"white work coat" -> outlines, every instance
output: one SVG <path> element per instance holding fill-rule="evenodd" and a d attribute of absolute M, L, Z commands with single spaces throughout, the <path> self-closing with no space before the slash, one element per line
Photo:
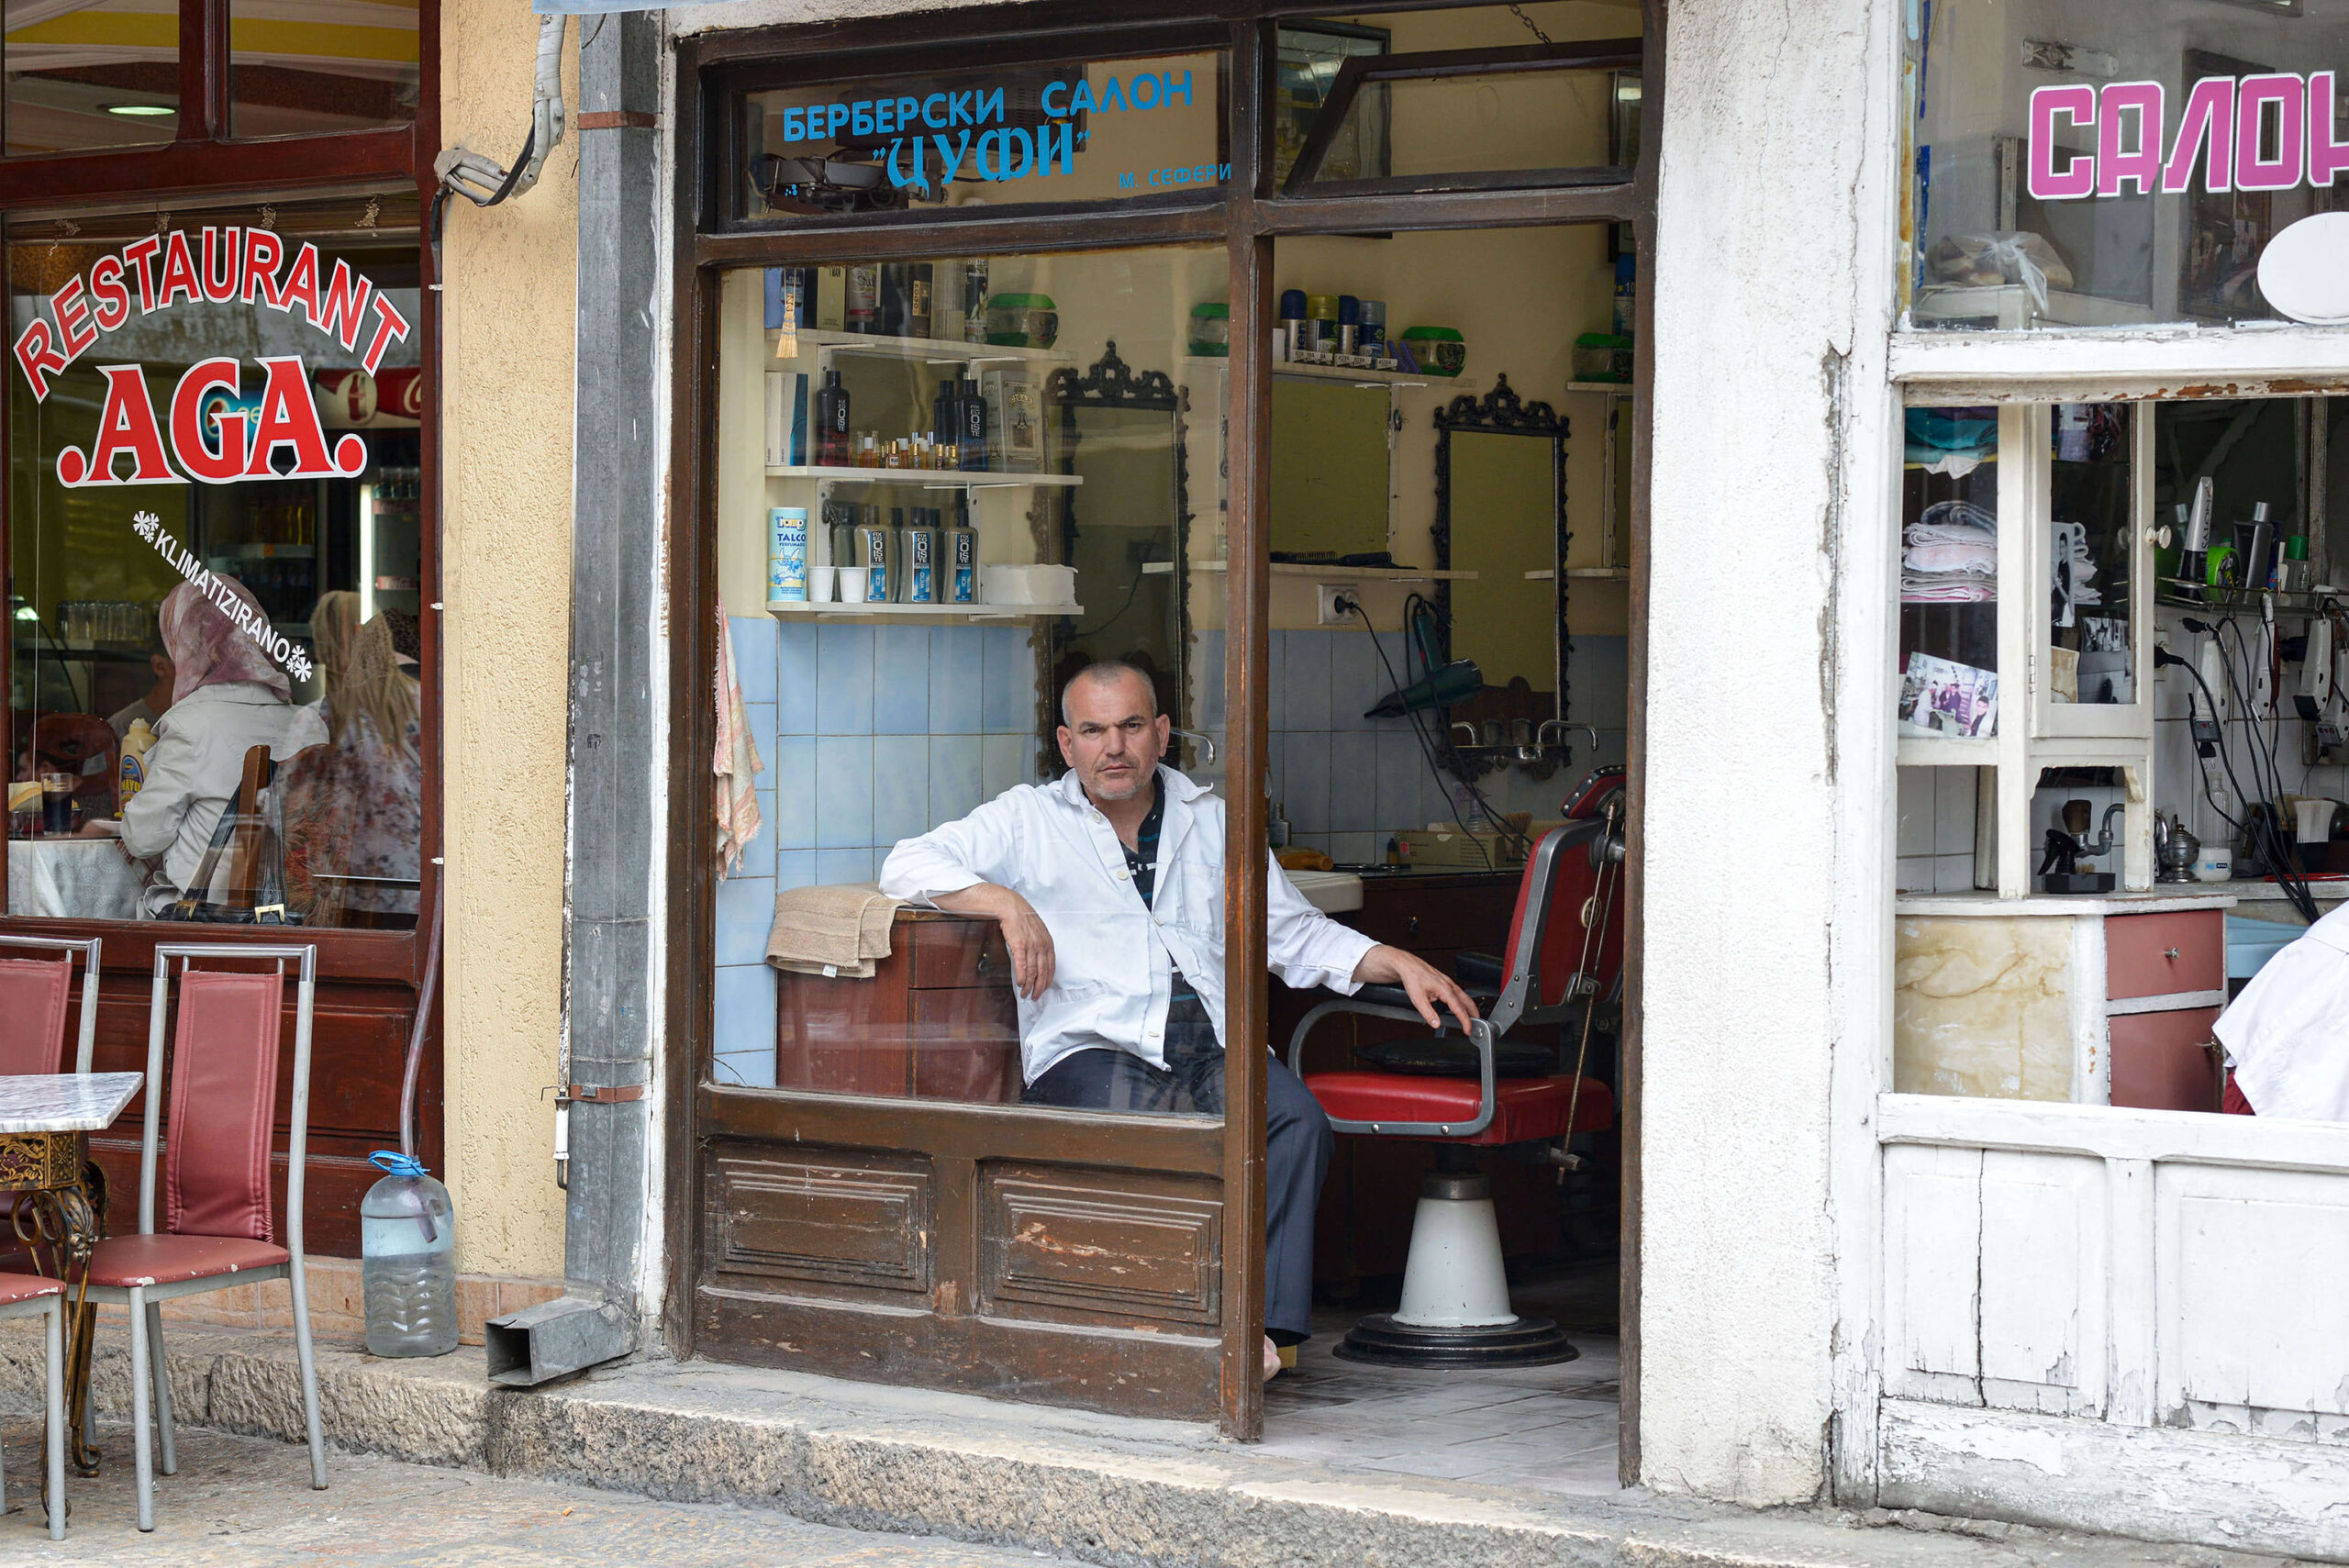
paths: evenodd
<path fill-rule="evenodd" d="M 230 682 L 206 686 L 175 702 L 155 724 L 156 740 L 145 756 L 146 782 L 122 811 L 121 842 L 133 858 L 161 863 L 151 888 L 183 890 L 196 872 L 218 819 L 240 786 L 244 756 L 250 746 L 266 745 L 277 762 L 328 739 L 324 723 L 313 708 L 293 706 L 260 683 Z"/>
<path fill-rule="evenodd" d="M 2243 1095 L 2259 1117 L 2349 1121 L 2349 906 L 2343 904 L 2269 959 L 2217 1021 L 2214 1029 Z"/>
<path fill-rule="evenodd" d="M 1025 1079 L 1031 1083 L 1074 1050 L 1112 1046 L 1162 1067 L 1173 973 L 1178 969 L 1200 997 L 1219 1042 L 1225 1042 L 1225 805 L 1209 788 L 1163 764 L 1157 771 L 1165 793 L 1152 904 L 1144 908 L 1116 832 L 1072 773 L 1052 785 L 1018 785 L 961 819 L 896 845 L 879 878 L 884 893 L 920 905 L 985 882 L 1015 890 L 1033 906 L 1054 941 L 1054 981 L 1041 998 L 1019 1000 Z M 1353 971 L 1375 942 L 1314 909 L 1267 857 L 1269 967 L 1293 987 L 1356 991 Z"/>

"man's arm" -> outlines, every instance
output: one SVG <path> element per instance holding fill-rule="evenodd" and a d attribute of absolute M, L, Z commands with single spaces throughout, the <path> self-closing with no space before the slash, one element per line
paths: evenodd
<path fill-rule="evenodd" d="M 1000 796 L 957 821 L 946 823 L 922 836 L 899 841 L 888 856 L 879 878 L 880 889 L 888 895 L 960 914 L 996 918 L 1014 963 L 1016 985 L 1020 995 L 1033 1000 L 1050 987 L 1054 974 L 1054 949 L 1048 930 L 1027 899 L 995 878 L 1008 877 L 1019 861 L 1019 825 L 1015 808 Z"/>
<path fill-rule="evenodd" d="M 1444 1028 L 1436 1010 L 1438 1003 L 1449 1010 L 1463 1029 L 1478 1014 L 1475 1003 L 1453 979 L 1412 953 L 1382 943 L 1365 953 L 1353 972 L 1353 979 L 1360 983 L 1400 985 L 1408 995 L 1412 1005 L 1431 1029 Z"/>
<path fill-rule="evenodd" d="M 1436 1006 L 1447 1006 L 1463 1028 L 1477 1014 L 1475 1005 L 1452 979 L 1411 953 L 1378 943 L 1330 918 L 1309 904 L 1275 862 L 1268 859 L 1267 940 L 1269 963 L 1290 985 L 1308 990 L 1321 985 L 1350 994 L 1363 984 L 1389 984 L 1404 987 L 1416 1009 L 1431 1029 L 1443 1028 Z"/>
<path fill-rule="evenodd" d="M 939 895 L 932 901 L 937 907 L 954 913 L 991 917 L 997 921 L 1014 964 L 1016 985 L 1019 995 L 1034 1001 L 1052 984 L 1055 969 L 1055 951 L 1050 932 L 1028 901 L 1014 890 L 996 884 L 983 882 L 953 893 Z"/>

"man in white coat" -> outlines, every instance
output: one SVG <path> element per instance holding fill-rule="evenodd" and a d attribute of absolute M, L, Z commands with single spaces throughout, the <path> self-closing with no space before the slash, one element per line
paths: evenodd
<path fill-rule="evenodd" d="M 2234 1088 L 2258 1116 L 2337 1121 L 2349 1120 L 2349 903 L 2330 912 L 2268 960 L 2216 1022 L 2214 1033 L 2225 1050 Z"/>
<path fill-rule="evenodd" d="M 879 879 L 883 892 L 918 904 L 997 919 L 1013 962 L 1020 1022 L 1026 1102 L 1080 1109 L 1219 1114 L 1223 1111 L 1225 805 L 1208 788 L 1160 763 L 1172 732 L 1148 677 L 1133 666 L 1111 660 L 1081 670 L 1063 691 L 1059 749 L 1071 772 L 1054 784 L 1017 786 L 963 818 L 896 846 Z M 1334 1140 L 1326 1116 L 1298 1079 L 1275 1059 L 1267 1063 L 1266 1373 L 1278 1368 L 1276 1347 L 1309 1336 L 1314 1212 Z M 1267 944 L 1270 967 L 1292 986 L 1353 993 L 1367 982 L 1402 986 L 1431 1028 L 1439 1027 L 1439 1004 L 1464 1027 L 1475 1007 L 1454 982 L 1416 956 L 1374 941 L 1319 913 L 1268 860 Z"/>

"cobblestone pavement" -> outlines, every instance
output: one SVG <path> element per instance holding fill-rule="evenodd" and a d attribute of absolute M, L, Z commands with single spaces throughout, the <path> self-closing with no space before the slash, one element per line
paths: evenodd
<path fill-rule="evenodd" d="M 135 1562 L 242 1567 L 504 1564 L 701 1568 L 1075 1568 L 1074 1564 L 1024 1551 L 824 1528 L 773 1512 L 722 1506 L 671 1504 L 587 1489 L 406 1464 L 385 1459 L 329 1453 L 329 1490 L 309 1489 L 306 1451 L 290 1445 L 184 1428 L 179 1434 L 180 1473 L 157 1479 L 155 1532 L 137 1532 L 128 1428 L 101 1428 L 104 1474 L 89 1481 L 68 1477 L 69 1534 L 62 1543 L 50 1540 L 39 1498 L 39 1429 L 36 1421 L 0 1420 L 0 1463 L 5 1463 L 8 1512 L 0 1521 L 0 1563 L 120 1564 Z"/>

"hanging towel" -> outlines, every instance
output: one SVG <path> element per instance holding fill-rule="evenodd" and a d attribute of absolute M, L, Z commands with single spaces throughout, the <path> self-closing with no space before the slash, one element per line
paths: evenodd
<path fill-rule="evenodd" d="M 778 895 L 766 953 L 767 962 L 788 971 L 838 977 L 873 978 L 878 960 L 890 955 L 893 917 L 901 901 L 883 895 L 874 884 L 824 885 L 790 889 Z"/>
<path fill-rule="evenodd" d="M 744 850 L 762 826 L 753 778 L 763 768 L 750 732 L 749 721 L 731 652 L 729 624 L 721 602 L 717 608 L 717 659 L 714 685 L 717 723 L 714 761 L 716 820 L 718 830 L 718 871 L 721 880 L 737 871 Z"/>

